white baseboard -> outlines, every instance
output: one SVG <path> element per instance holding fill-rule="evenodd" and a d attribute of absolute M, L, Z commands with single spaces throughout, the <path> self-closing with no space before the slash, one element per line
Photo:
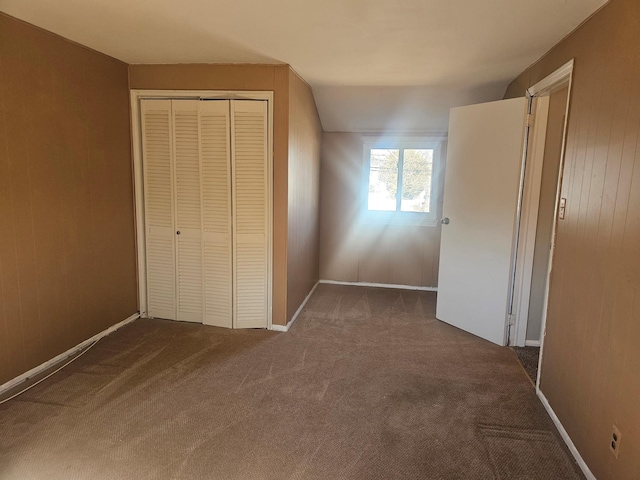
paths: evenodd
<path fill-rule="evenodd" d="M 541 344 L 540 340 L 526 340 L 525 342 L 525 346 L 530 347 L 540 347 L 541 345 Z"/>
<path fill-rule="evenodd" d="M 321 280 L 318 282 L 323 284 L 346 285 L 354 286 L 371 287 L 379 288 L 402 289 L 410 290 L 427 291 L 432 291 L 437 292 L 437 287 L 412 286 L 408 285 L 392 284 L 373 283 L 367 282 L 349 282 L 329 280 Z"/>
<path fill-rule="evenodd" d="M 576 448 L 564 427 L 550 405 L 544 394 L 537 388 L 537 394 L 548 413 L 562 437 L 586 478 L 589 480 L 597 480 Z"/>
<path fill-rule="evenodd" d="M 316 283 L 301 304 L 294 314 L 290 321 L 288 322 L 286 326 L 272 324 L 271 329 L 272 331 L 287 332 L 291 327 L 310 298 L 316 289 L 320 282 L 316 282 Z"/>
<path fill-rule="evenodd" d="M 62 362 L 68 358 L 74 355 L 89 345 L 106 336 L 140 317 L 140 313 L 135 313 L 126 319 L 114 325 L 86 340 L 40 365 L 35 367 L 21 375 L 1 385 L 0 386 L 0 395 L 22 383 L 28 380 L 32 377 Z"/>

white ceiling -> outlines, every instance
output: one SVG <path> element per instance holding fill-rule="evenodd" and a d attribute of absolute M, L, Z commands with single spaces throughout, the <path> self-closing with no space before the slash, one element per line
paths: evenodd
<path fill-rule="evenodd" d="M 313 88 L 324 129 L 328 131 L 446 130 L 449 107 L 501 98 L 509 82 L 608 0 L 321 0 L 56 0 L 0 0 L 0 11 L 4 12 L 129 63 L 289 63 Z"/>

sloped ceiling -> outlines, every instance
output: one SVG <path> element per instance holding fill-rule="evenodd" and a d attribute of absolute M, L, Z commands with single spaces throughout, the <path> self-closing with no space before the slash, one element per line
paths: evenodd
<path fill-rule="evenodd" d="M 1 11 L 129 63 L 288 63 L 312 86 L 325 131 L 446 130 L 449 107 L 501 98 L 508 83 L 518 74 L 604 4 L 607 0 L 321 0 L 66 0 L 0 0 Z"/>

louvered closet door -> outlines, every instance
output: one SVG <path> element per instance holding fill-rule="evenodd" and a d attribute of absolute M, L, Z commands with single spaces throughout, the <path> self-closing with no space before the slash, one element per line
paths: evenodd
<path fill-rule="evenodd" d="M 173 195 L 171 105 L 171 100 L 142 100 L 141 104 L 144 183 L 146 247 L 148 316 L 158 318 L 175 319 L 176 312 L 175 293 L 175 264 Z"/>
<path fill-rule="evenodd" d="M 232 153 L 234 232 L 234 328 L 267 328 L 268 285 L 267 272 L 268 245 L 267 241 L 268 225 L 267 130 L 267 101 L 231 100 L 232 138 Z"/>
<path fill-rule="evenodd" d="M 199 125 L 198 110 L 200 101 L 196 100 L 172 100 L 174 144 L 175 206 L 176 272 L 177 320 L 197 322 L 202 322 L 204 313 L 203 302 L 203 262 L 202 213 Z"/>
<path fill-rule="evenodd" d="M 231 192 L 230 121 L 230 102 L 227 100 L 199 101 L 203 202 L 204 254 L 204 303 L 205 309 L 204 324 L 232 328 L 232 249 Z"/>

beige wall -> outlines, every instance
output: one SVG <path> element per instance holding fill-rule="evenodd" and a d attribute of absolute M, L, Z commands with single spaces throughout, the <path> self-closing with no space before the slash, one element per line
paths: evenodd
<path fill-rule="evenodd" d="M 274 174 L 273 185 L 274 191 L 273 244 L 273 296 L 272 300 L 273 324 L 286 325 L 287 315 L 287 273 L 288 187 L 289 107 L 289 74 L 290 68 L 286 65 L 226 65 L 204 64 L 178 64 L 174 65 L 133 65 L 129 66 L 130 84 L 131 89 L 219 90 L 274 91 Z"/>
<path fill-rule="evenodd" d="M 288 196 L 287 288 L 287 320 L 291 319 L 319 278 L 319 201 L 320 173 L 320 151 L 322 136 L 322 129 L 311 89 L 294 71 L 289 70 L 289 139 Z"/>
<path fill-rule="evenodd" d="M 320 278 L 326 280 L 396 284 L 416 286 L 437 287 L 437 279 L 440 238 L 440 226 L 383 225 L 363 222 L 360 217 L 363 207 L 363 140 L 361 134 L 324 132 L 322 145 L 321 194 Z"/>
<path fill-rule="evenodd" d="M 0 13 L 0 385 L 135 313 L 137 309 L 136 274 L 127 74 L 125 64 Z"/>
<path fill-rule="evenodd" d="M 527 327 L 526 340 L 540 341 L 540 338 L 548 271 L 548 264 L 550 253 L 550 244 L 552 232 L 558 178 L 567 103 L 568 86 L 553 93 L 550 97 L 547 127 L 546 131 L 537 225 L 535 243 Z"/>
<path fill-rule="evenodd" d="M 612 0 L 609 4 L 533 66 L 521 74 L 509 87 L 507 96 L 523 95 L 525 88 L 540 80 L 570 59 L 575 58 L 574 81 L 570 108 L 562 196 L 567 198 L 566 218 L 558 224 L 556 254 L 552 273 L 546 334 L 542 364 L 541 388 L 587 464 L 598 479 L 640 479 L 640 292 L 640 97 L 637 92 L 640 81 L 640 4 L 637 0 Z M 616 424 L 623 434 L 617 461 L 609 450 L 612 424 Z"/>

